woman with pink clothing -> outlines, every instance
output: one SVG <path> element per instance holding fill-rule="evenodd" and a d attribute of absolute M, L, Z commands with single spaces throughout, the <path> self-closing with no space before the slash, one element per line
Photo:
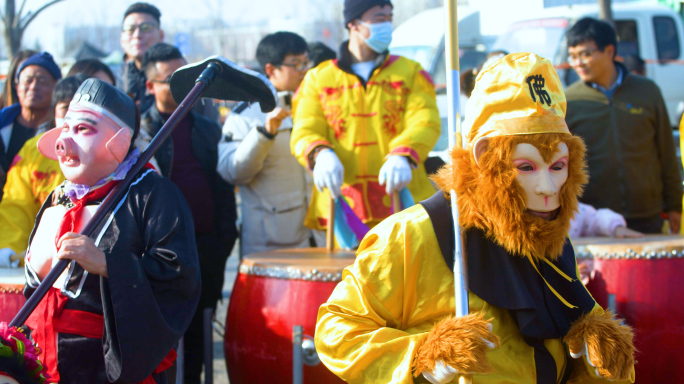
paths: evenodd
<path fill-rule="evenodd" d="M 583 237 L 605 236 L 619 238 L 627 238 L 644 237 L 642 233 L 627 228 L 626 221 L 623 216 L 607 208 L 596 209 L 590 205 L 579 203 L 578 211 L 572 221 L 569 233 L 569 237 L 572 239 Z M 590 281 L 593 276 L 593 260 L 585 260 L 578 263 L 580 278 L 585 285 Z"/>

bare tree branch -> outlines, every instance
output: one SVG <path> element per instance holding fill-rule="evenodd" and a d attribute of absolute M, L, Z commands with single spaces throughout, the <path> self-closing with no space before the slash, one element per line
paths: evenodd
<path fill-rule="evenodd" d="M 14 27 L 15 11 L 15 4 L 14 0 L 5 0 L 5 12 L 6 18 L 3 19 L 5 26 L 5 30 L 9 30 Z"/>
<path fill-rule="evenodd" d="M 22 0 L 22 4 L 21 4 L 18 12 L 17 13 L 17 17 L 20 18 L 23 12 L 26 2 L 26 0 Z"/>
<path fill-rule="evenodd" d="M 23 18 L 19 24 L 21 29 L 22 29 L 26 28 L 35 17 L 41 12 L 48 7 L 56 3 L 63 1 L 64 0 L 53 0 L 38 8 L 36 11 L 27 13 L 26 17 Z"/>

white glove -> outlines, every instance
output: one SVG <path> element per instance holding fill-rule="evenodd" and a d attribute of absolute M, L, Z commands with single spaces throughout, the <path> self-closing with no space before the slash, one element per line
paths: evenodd
<path fill-rule="evenodd" d="M 587 361 L 590 366 L 595 368 L 595 372 L 598 377 L 604 377 L 599 374 L 598 370 L 594 364 L 591 361 L 589 357 L 587 344 L 585 339 L 583 349 L 578 352 L 579 353 L 573 353 L 571 350 L 570 353 L 571 357 L 575 359 L 581 358 L 581 356 L 585 355 Z M 608 379 L 610 381 L 614 381 L 609 379 Z"/>
<path fill-rule="evenodd" d="M 449 383 L 453 380 L 454 376 L 460 372 L 452 367 L 446 364 L 441 360 L 436 360 L 434 369 L 431 373 L 426 371 L 422 372 L 423 377 L 431 383 L 434 384 L 444 384 Z"/>
<path fill-rule="evenodd" d="M 386 192 L 388 195 L 405 187 L 409 184 L 412 178 L 412 171 L 408 160 L 405 156 L 395 155 L 390 155 L 381 168 L 379 174 L 379 185 L 386 185 Z"/>
<path fill-rule="evenodd" d="M 341 187 L 343 182 L 344 172 L 343 166 L 333 150 L 329 149 L 323 149 L 316 155 L 313 173 L 314 184 L 321 193 L 325 187 L 328 189 L 333 199 L 335 199 L 341 195 Z"/>
<path fill-rule="evenodd" d="M 20 260 L 16 260 L 12 261 L 10 257 L 16 254 L 12 249 L 8 248 L 3 248 L 1 249 L 0 250 L 0 268 L 16 268 L 19 266 Z"/>

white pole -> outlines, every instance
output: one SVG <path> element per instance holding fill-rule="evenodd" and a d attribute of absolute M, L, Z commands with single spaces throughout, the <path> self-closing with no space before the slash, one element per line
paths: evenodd
<path fill-rule="evenodd" d="M 457 0 L 445 0 L 445 50 L 447 82 L 449 148 L 462 147 L 462 136 L 460 130 L 460 108 L 459 104 L 460 96 L 459 54 L 458 33 Z M 462 245 L 462 234 L 459 222 L 459 215 L 455 190 L 450 191 L 452 213 L 454 221 L 455 239 L 454 266 L 455 312 L 456 316 L 461 317 L 469 313 L 465 257 Z M 468 375 L 459 376 L 459 384 L 472 383 L 472 376 Z"/>
<path fill-rule="evenodd" d="M 449 148 L 461 147 L 460 117 L 459 113 L 460 89 L 459 62 L 458 53 L 457 0 L 449 0 L 445 2 L 446 12 L 446 27 L 445 39 L 447 78 L 448 117 L 449 137 Z M 467 281 L 464 262 L 465 258 L 462 247 L 462 235 L 460 227 L 456 194 L 454 190 L 450 191 L 452 212 L 454 217 L 455 241 L 454 267 L 456 315 L 460 317 L 468 314 L 468 294 L 466 288 Z"/>

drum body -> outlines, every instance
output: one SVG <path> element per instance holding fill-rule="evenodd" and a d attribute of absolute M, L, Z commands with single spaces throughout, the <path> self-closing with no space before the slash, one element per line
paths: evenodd
<path fill-rule="evenodd" d="M 684 383 L 684 359 L 681 353 L 684 348 L 684 306 L 681 299 L 684 295 L 684 238 L 677 236 L 664 236 L 656 235 L 641 239 L 631 239 L 615 243 L 616 239 L 609 239 L 614 243 L 607 243 L 608 239 L 599 240 L 600 243 L 587 244 L 590 240 L 582 240 L 580 245 L 575 242 L 578 253 L 578 262 L 587 259 L 593 260 L 594 275 L 587 287 L 598 303 L 605 308 L 612 307 L 624 321 L 635 329 L 635 346 L 638 351 L 635 357 L 636 382 L 641 384 L 658 383 Z"/>
<path fill-rule="evenodd" d="M 25 280 L 23 268 L 13 269 L 8 269 L 0 268 L 0 322 L 10 322 L 22 307 L 26 301 L 23 295 L 24 284 Z"/>
<path fill-rule="evenodd" d="M 230 382 L 235 384 L 246 383 L 260 384 L 291 381 L 293 373 L 293 327 L 301 324 L 305 335 L 313 336 L 319 307 L 326 302 L 337 284 L 341 280 L 342 270 L 354 261 L 354 253 L 337 251 L 332 254 L 321 248 L 286 250 L 244 256 L 231 296 L 227 315 L 224 347 Z M 305 384 L 344 383 L 320 363 L 315 366 L 304 366 L 303 375 Z"/>

